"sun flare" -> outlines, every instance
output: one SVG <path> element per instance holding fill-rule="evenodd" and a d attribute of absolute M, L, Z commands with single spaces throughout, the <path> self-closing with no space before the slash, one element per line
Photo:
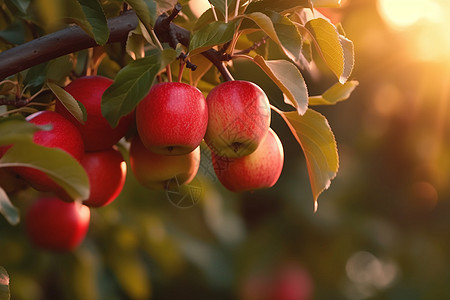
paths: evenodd
<path fill-rule="evenodd" d="M 408 40 L 407 41 L 411 44 L 410 51 L 418 60 L 429 61 L 445 61 L 450 64 L 450 34 L 447 32 L 450 27 L 450 1 L 446 0 L 378 0 L 378 11 L 385 22 L 393 29 L 401 31 Z"/>

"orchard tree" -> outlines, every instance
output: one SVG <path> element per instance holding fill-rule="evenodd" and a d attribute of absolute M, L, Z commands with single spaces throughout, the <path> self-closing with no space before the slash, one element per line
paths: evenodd
<path fill-rule="evenodd" d="M 49 198 L 92 208 L 110 204 L 121 191 L 127 169 L 123 157 L 130 157 L 130 169 L 142 185 L 149 188 L 168 189 L 175 178 L 178 184 L 188 184 L 196 175 L 200 162 L 200 151 L 209 151 L 217 177 L 225 187 L 235 192 L 273 187 L 280 175 L 284 160 L 282 141 L 270 127 L 272 111 L 279 114 L 286 123 L 304 153 L 316 211 L 318 198 L 337 174 L 339 161 L 335 138 L 326 118 L 312 107 L 320 105 L 333 105 L 348 98 L 359 82 L 350 79 L 354 62 L 353 43 L 347 38 L 341 25 L 333 23 L 315 8 L 338 7 L 340 0 L 256 0 L 250 1 L 228 0 L 210 0 L 208 8 L 197 17 L 191 8 L 195 5 L 189 1 L 159 0 L 77 0 L 59 1 L 3 0 L 1 4 L 0 33 L 0 180 L 0 212 L 12 225 L 19 224 L 19 213 L 10 199 L 11 194 L 27 186 L 55 196 L 41 198 L 40 207 L 50 205 Z M 249 60 L 268 76 L 283 94 L 284 103 L 276 106 L 255 82 L 234 80 L 234 62 Z M 320 95 L 310 95 L 304 76 L 323 70 L 324 65 L 336 81 Z M 41 244 L 49 243 L 54 249 L 69 249 L 71 245 L 44 240 Z M 0 288 L 6 281 L 7 273 L 0 269 Z M 32 224 L 42 222 L 36 213 L 30 217 Z M 54 205 L 55 211 L 67 205 Z"/>

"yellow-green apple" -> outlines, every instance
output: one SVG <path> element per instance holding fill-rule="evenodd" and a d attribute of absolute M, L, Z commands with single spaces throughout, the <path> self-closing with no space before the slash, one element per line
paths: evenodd
<path fill-rule="evenodd" d="M 132 139 L 129 152 L 131 168 L 137 180 L 144 186 L 150 189 L 168 189 L 170 184 L 177 184 L 181 185 L 190 183 L 198 172 L 200 160 L 200 146 L 189 153 L 181 155 L 163 155 L 154 153 L 147 149 L 139 138 L 137 136 Z"/>
<path fill-rule="evenodd" d="M 46 125 L 50 124 L 53 127 L 49 130 L 43 130 L 35 132 L 33 136 L 34 143 L 47 147 L 63 149 L 78 161 L 80 162 L 84 154 L 84 148 L 82 139 L 79 131 L 72 123 L 56 112 L 50 111 L 41 111 L 30 115 L 25 119 L 29 122 L 38 125 Z M 44 173 L 36 169 L 27 167 L 13 167 L 13 171 L 29 182 L 31 186 L 40 191 L 48 191 L 59 192 L 65 194 L 60 186 Z"/>
<path fill-rule="evenodd" d="M 105 206 L 112 202 L 120 193 L 124 185 L 126 176 L 126 164 L 120 152 L 111 147 L 110 149 L 106 150 L 90 152 L 86 152 L 82 158 L 81 163 L 89 177 L 90 189 L 90 193 L 89 198 L 83 201 L 83 204 L 92 207 L 100 207 Z"/>
<path fill-rule="evenodd" d="M 215 172 L 220 182 L 229 190 L 235 192 L 240 192 L 272 187 L 277 181 L 283 168 L 284 156 L 283 148 L 281 142 L 275 132 L 270 128 L 268 132 L 263 139 L 257 149 L 249 155 L 237 158 L 222 157 L 212 152 L 212 161 Z"/>
<path fill-rule="evenodd" d="M 269 128 L 271 118 L 269 101 L 263 90 L 254 83 L 246 81 L 229 81 L 220 84 L 210 91 L 206 99 L 208 107 L 208 125 L 205 137 L 205 141 L 208 145 L 210 149 L 218 155 L 228 157 L 239 157 L 247 155 L 255 151 L 261 141 L 266 134 Z"/>
<path fill-rule="evenodd" d="M 31 205 L 25 217 L 26 231 L 32 243 L 41 248 L 48 250 L 61 252 L 74 250 L 83 240 L 87 232 L 90 221 L 90 209 L 86 206 L 77 202 L 65 202 L 56 197 L 41 197 Z"/>
<path fill-rule="evenodd" d="M 125 135 L 132 123 L 133 119 L 133 112 L 121 118 L 118 124 L 115 128 L 111 127 L 106 118 L 102 115 L 101 108 L 101 100 L 104 92 L 113 82 L 111 79 L 100 76 L 84 76 L 76 79 L 66 86 L 65 90 L 77 100 L 83 104 L 86 110 L 87 116 L 86 122 L 83 124 L 73 117 L 60 101 L 57 101 L 55 105 L 55 111 L 61 114 L 75 125 L 79 130 L 83 139 L 86 151 L 96 151 L 109 149 L 121 139 Z"/>
<path fill-rule="evenodd" d="M 201 92 L 196 88 L 185 83 L 171 82 L 165 82 L 154 85 L 150 90 L 147 96 L 137 105 L 136 112 L 136 124 L 139 135 L 144 145 L 150 150 L 155 153 L 165 155 L 177 155 L 186 154 L 197 148 L 200 144 L 205 134 L 208 121 L 208 111 L 205 98 Z"/>

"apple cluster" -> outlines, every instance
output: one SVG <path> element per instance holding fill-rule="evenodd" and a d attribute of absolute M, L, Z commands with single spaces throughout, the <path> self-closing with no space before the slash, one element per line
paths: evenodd
<path fill-rule="evenodd" d="M 222 83 L 210 91 L 205 99 L 200 90 L 185 83 L 173 82 L 159 83 L 153 86 L 148 94 L 136 107 L 136 121 L 137 135 L 132 139 L 130 149 L 130 165 L 136 177 L 141 184 L 149 188 L 170 188 L 170 183 L 187 184 L 196 176 L 200 163 L 200 144 L 204 140 L 211 152 L 212 163 L 218 179 L 230 191 L 239 192 L 271 187 L 275 184 L 281 174 L 284 158 L 283 147 L 276 133 L 270 128 L 271 114 L 269 101 L 263 90 L 254 83 L 236 80 Z"/>
<path fill-rule="evenodd" d="M 171 184 L 189 184 L 197 174 L 200 164 L 200 145 L 204 140 L 211 153 L 211 160 L 218 179 L 229 191 L 238 192 L 271 187 L 275 184 L 281 173 L 284 157 L 282 145 L 278 137 L 270 127 L 271 113 L 269 101 L 263 90 L 253 83 L 246 81 L 230 81 L 219 84 L 205 98 L 201 91 L 185 83 L 167 82 L 155 84 L 133 112 L 121 118 L 117 126 L 112 128 L 101 112 L 101 101 L 103 93 L 113 83 L 110 79 L 99 76 L 86 76 L 74 80 L 65 87 L 66 91 L 83 104 L 87 117 L 84 123 L 79 122 L 60 101 L 56 102 L 54 111 L 46 110 L 29 115 L 25 120 L 36 125 L 51 124 L 51 129 L 36 132 L 32 138 L 35 143 L 47 147 L 58 148 L 70 154 L 83 166 L 88 176 L 90 185 L 90 196 L 81 203 L 72 201 L 67 193 L 47 175 L 39 170 L 26 167 L 14 167 L 11 171 L 37 190 L 48 193 L 32 204 L 26 216 L 26 228 L 31 241 L 42 248 L 59 251 L 73 250 L 82 241 L 89 227 L 90 208 L 108 205 L 119 195 L 124 185 L 127 168 L 124 160 L 116 145 L 128 132 L 131 137 L 129 144 L 129 159 L 131 168 L 138 182 L 149 189 L 169 189 Z"/>

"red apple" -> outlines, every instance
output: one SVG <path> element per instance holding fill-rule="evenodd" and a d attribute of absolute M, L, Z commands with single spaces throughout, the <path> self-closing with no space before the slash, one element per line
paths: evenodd
<path fill-rule="evenodd" d="M 90 188 L 90 197 L 82 203 L 91 207 L 99 207 L 104 206 L 112 202 L 120 193 L 124 185 L 126 176 L 126 164 L 120 152 L 112 148 L 108 150 L 90 152 L 86 152 L 81 162 L 89 178 Z"/>
<path fill-rule="evenodd" d="M 196 175 L 199 168 L 200 158 L 200 147 L 198 146 L 195 150 L 183 155 L 163 155 L 154 153 L 147 149 L 138 137 L 134 137 L 131 142 L 130 151 L 130 162 L 131 168 L 137 180 L 144 186 L 150 189 L 166 189 L 171 182 L 175 183 L 174 178 L 179 185 L 190 183 Z"/>
<path fill-rule="evenodd" d="M 208 112 L 205 99 L 202 93 L 196 88 L 185 83 L 171 82 L 167 82 L 154 85 L 148 94 L 138 105 L 136 109 L 136 115 L 137 129 L 140 137 L 144 145 L 154 153 L 166 155 L 175 155 L 186 154 L 197 148 L 200 144 L 205 134 L 208 121 Z"/>
<path fill-rule="evenodd" d="M 83 141 L 79 132 L 74 125 L 59 114 L 52 111 L 39 111 L 27 117 L 26 120 L 31 123 L 38 125 L 52 125 L 52 130 L 43 130 L 35 132 L 33 136 L 33 140 L 35 143 L 46 147 L 57 148 L 64 150 L 77 160 L 80 161 L 84 153 Z M 58 191 L 62 190 L 60 186 L 44 173 L 36 169 L 25 167 L 14 167 L 13 170 L 32 185 L 36 189 L 42 191 Z"/>
<path fill-rule="evenodd" d="M 101 110 L 101 100 L 104 92 L 113 82 L 111 79 L 99 76 L 88 76 L 75 79 L 64 89 L 77 100 L 83 104 L 86 109 L 87 115 L 86 123 L 83 124 L 76 120 L 62 104 L 60 101 L 56 101 L 55 111 L 61 114 L 75 125 L 81 133 L 84 143 L 86 151 L 93 151 L 106 150 L 110 148 L 120 140 L 126 133 L 132 122 L 133 118 L 132 114 L 127 115 L 121 119 L 116 127 L 112 128 L 108 122 L 103 116 Z"/>
<path fill-rule="evenodd" d="M 55 197 L 42 197 L 32 204 L 27 213 L 25 221 L 27 233 L 32 243 L 37 246 L 47 250 L 58 251 L 70 251 L 75 249 L 83 240 L 88 230 L 90 219 L 90 208 L 77 202 L 65 202 Z"/>
<path fill-rule="evenodd" d="M 268 132 L 263 139 L 257 149 L 252 153 L 246 156 L 235 158 L 222 157 L 212 152 L 212 160 L 215 172 L 220 182 L 229 190 L 235 192 L 240 192 L 272 187 L 277 181 L 283 168 L 284 156 L 283 148 L 281 142 L 275 132 L 270 128 Z"/>
<path fill-rule="evenodd" d="M 210 91 L 206 99 L 208 107 L 208 125 L 205 137 L 205 141 L 211 149 L 218 155 L 228 157 L 239 157 L 247 155 L 255 151 L 259 144 L 266 134 L 269 128 L 271 117 L 270 107 L 268 99 L 263 90 L 253 83 L 246 81 L 229 81 L 220 84 Z"/>

